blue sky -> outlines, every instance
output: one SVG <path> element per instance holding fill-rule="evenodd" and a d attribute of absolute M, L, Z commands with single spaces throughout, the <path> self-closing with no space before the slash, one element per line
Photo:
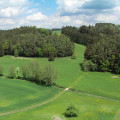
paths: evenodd
<path fill-rule="evenodd" d="M 94 25 L 99 22 L 120 24 L 120 0 L 0 0 L 0 29 L 9 29 L 22 26 L 35 26 L 45 28 L 60 28 L 67 25 L 76 26 L 78 27 L 82 25 Z"/>
<path fill-rule="evenodd" d="M 49 16 L 55 13 L 57 9 L 58 5 L 57 6 L 56 0 L 34 0 L 33 2 L 39 5 L 33 6 L 34 8 L 38 8 L 42 13 L 48 16 Z"/>

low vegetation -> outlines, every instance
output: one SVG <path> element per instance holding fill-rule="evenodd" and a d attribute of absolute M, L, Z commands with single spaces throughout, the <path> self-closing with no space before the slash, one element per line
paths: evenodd
<path fill-rule="evenodd" d="M 8 77 L 11 78 L 23 79 L 26 80 L 34 82 L 38 84 L 48 86 L 52 86 L 56 82 L 58 75 L 56 69 L 52 66 L 54 65 L 48 64 L 43 67 L 41 67 L 39 63 L 37 61 L 34 61 L 30 62 L 30 63 L 26 65 L 22 65 L 20 68 L 20 71 L 19 68 L 15 68 L 13 65 L 9 67 L 8 73 Z"/>
<path fill-rule="evenodd" d="M 65 112 L 64 115 L 67 117 L 77 117 L 78 115 L 78 109 L 75 109 L 77 108 L 73 105 L 72 105 L 68 106 L 68 107 Z"/>
<path fill-rule="evenodd" d="M 4 67 L 0 66 L 0 76 L 4 75 L 3 74 L 3 68 Z"/>

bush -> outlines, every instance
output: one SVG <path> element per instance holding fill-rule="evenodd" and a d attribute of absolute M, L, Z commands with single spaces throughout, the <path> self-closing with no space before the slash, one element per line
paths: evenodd
<path fill-rule="evenodd" d="M 31 80 L 29 81 L 37 82 L 38 83 L 41 75 L 41 71 L 39 63 L 37 61 L 33 61 L 27 65 L 23 65 L 21 66 L 21 70 L 23 78 L 24 79 Z"/>
<path fill-rule="evenodd" d="M 3 68 L 4 67 L 0 66 L 0 76 L 4 75 L 3 74 Z"/>
<path fill-rule="evenodd" d="M 22 65 L 20 69 L 21 69 L 21 71 L 23 79 L 26 79 L 24 80 L 28 79 L 29 74 L 29 70 L 28 65 Z"/>
<path fill-rule="evenodd" d="M 14 55 L 16 57 L 20 56 L 19 55 L 19 51 L 16 49 L 15 48 Z"/>
<path fill-rule="evenodd" d="M 13 65 L 9 67 L 8 72 L 8 77 L 11 78 L 15 78 L 15 67 Z"/>
<path fill-rule="evenodd" d="M 34 61 L 30 63 L 30 64 L 22 66 L 21 69 L 22 74 L 23 78 L 24 79 L 35 82 L 35 83 L 47 86 L 52 86 L 54 83 L 56 79 L 57 81 L 57 72 L 53 66 L 48 64 L 49 65 L 47 65 L 43 68 L 41 68 L 38 62 Z"/>
<path fill-rule="evenodd" d="M 15 74 L 14 75 L 16 79 L 20 79 L 20 70 L 18 66 L 15 70 Z"/>
<path fill-rule="evenodd" d="M 32 61 L 28 66 L 29 70 L 28 71 L 28 79 L 37 83 L 38 83 L 41 76 L 41 69 L 39 63 L 36 61 Z"/>
<path fill-rule="evenodd" d="M 46 65 L 44 68 L 43 77 L 43 81 L 46 86 L 52 86 L 55 82 L 57 79 L 57 72 L 54 67 L 50 64 Z"/>
<path fill-rule="evenodd" d="M 96 71 L 97 69 L 97 65 L 93 63 L 93 62 L 89 60 L 85 60 L 83 64 L 83 67 L 84 71 Z"/>
<path fill-rule="evenodd" d="M 78 112 L 78 108 L 77 110 L 74 105 L 70 105 L 66 110 L 64 114 L 66 117 L 77 117 L 78 115 L 77 116 Z"/>
<path fill-rule="evenodd" d="M 49 50 L 49 59 L 47 60 L 51 61 L 55 61 L 54 60 L 57 54 L 56 48 L 54 47 L 49 47 L 48 52 Z"/>

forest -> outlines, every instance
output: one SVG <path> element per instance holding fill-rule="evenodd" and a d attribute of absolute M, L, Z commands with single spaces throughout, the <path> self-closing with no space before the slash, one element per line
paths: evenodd
<path fill-rule="evenodd" d="M 84 25 L 78 28 L 76 27 L 71 26 L 67 26 L 62 28 L 62 34 L 69 36 L 72 41 L 79 44 L 85 45 L 87 48 L 84 55 L 85 59 L 83 65 L 83 69 L 86 71 L 98 71 L 111 72 L 115 73 L 120 74 L 120 26 L 109 23 L 96 23 L 96 25 L 94 26 L 86 26 Z"/>
<path fill-rule="evenodd" d="M 34 57 L 48 57 L 50 61 L 54 60 L 55 57 L 60 57 L 71 56 L 73 52 L 74 48 L 74 45 L 68 37 L 64 35 L 59 35 L 59 36 L 56 34 L 52 35 L 52 30 L 45 29 L 41 28 L 36 28 L 35 26 L 31 27 L 29 26 L 25 26 L 23 27 L 17 28 L 9 30 L 1 30 L 0 33 L 0 56 L 9 55 L 13 55 L 17 57 L 17 56 Z"/>

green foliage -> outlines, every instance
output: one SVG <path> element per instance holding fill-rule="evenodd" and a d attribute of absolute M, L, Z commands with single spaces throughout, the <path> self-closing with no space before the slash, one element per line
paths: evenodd
<path fill-rule="evenodd" d="M 43 73 L 43 80 L 42 80 L 46 86 L 52 86 L 54 84 L 58 77 L 57 71 L 55 69 L 51 64 L 47 64 L 44 68 Z"/>
<path fill-rule="evenodd" d="M 29 63 L 28 68 L 29 68 L 28 75 L 28 80 L 32 81 L 37 83 L 38 82 L 40 77 L 41 77 L 41 69 L 39 63 L 37 61 L 33 61 Z"/>
<path fill-rule="evenodd" d="M 114 67 L 115 71 L 115 73 L 120 74 L 120 53 L 119 56 L 117 58 L 116 63 Z"/>
<path fill-rule="evenodd" d="M 15 67 L 13 65 L 9 67 L 8 72 L 8 77 L 11 78 L 15 78 Z"/>
<path fill-rule="evenodd" d="M 44 68 L 40 67 L 39 63 L 37 61 L 33 61 L 27 65 L 21 66 L 21 70 L 23 78 L 24 79 L 37 83 L 43 85 L 48 86 L 52 86 L 55 82 L 57 79 L 57 72 L 53 66 L 48 64 L 48 66 L 47 64 Z"/>
<path fill-rule="evenodd" d="M 55 58 L 57 54 L 56 48 L 54 47 L 50 47 L 48 48 L 49 54 L 49 61 L 54 61 Z"/>
<path fill-rule="evenodd" d="M 4 70 L 2 66 L 0 66 L 0 76 L 4 75 L 3 74 L 3 70 Z"/>
<path fill-rule="evenodd" d="M 0 41 L 0 57 L 4 56 L 4 52 L 3 45 Z"/>
<path fill-rule="evenodd" d="M 65 112 L 64 115 L 67 117 L 77 117 L 78 115 L 78 109 L 75 109 L 77 108 L 73 105 L 72 105 L 68 106 L 68 107 Z"/>
<path fill-rule="evenodd" d="M 71 59 L 76 59 L 77 57 L 76 53 L 74 52 L 71 57 Z"/>
<path fill-rule="evenodd" d="M 0 56 L 7 55 L 23 56 L 28 57 L 49 57 L 49 53 L 50 55 L 50 59 L 53 60 L 55 56 L 61 57 L 70 56 L 72 55 L 72 52 L 74 48 L 74 46 L 70 39 L 64 35 L 59 35 L 61 36 L 56 35 L 52 35 L 52 34 L 51 30 L 43 29 L 34 27 L 21 27 L 16 29 L 0 31 L 1 36 L 0 39 L 0 43 L 2 42 L 2 46 L 0 45 Z M 52 47 L 54 47 L 54 50 L 48 50 Z M 8 39 L 9 37 L 9 41 Z"/>
<path fill-rule="evenodd" d="M 14 53 L 14 56 L 17 57 L 19 56 L 19 53 L 17 49 L 16 49 Z"/>
<path fill-rule="evenodd" d="M 15 77 L 16 79 L 20 79 L 21 78 L 20 75 L 21 77 L 20 72 L 20 68 L 18 66 L 15 70 Z"/>
<path fill-rule="evenodd" d="M 109 67 L 110 69 L 110 64 L 109 60 L 106 60 L 105 63 L 104 61 L 100 67 L 100 70 L 103 71 L 110 71 Z"/>
<path fill-rule="evenodd" d="M 92 62 L 93 61 L 88 60 L 84 60 L 83 67 L 84 71 L 96 71 L 97 69 L 97 65 Z"/>
<path fill-rule="evenodd" d="M 20 69 L 21 69 L 21 71 L 23 79 L 25 79 L 25 80 L 29 78 L 29 69 L 28 65 L 22 65 Z"/>
<path fill-rule="evenodd" d="M 87 47 L 86 51 L 84 55 L 86 60 L 89 60 L 85 62 L 84 63 L 84 67 L 86 70 L 87 71 L 96 71 L 94 70 L 101 71 L 105 71 L 117 73 L 120 73 L 119 71 L 118 58 L 120 51 L 120 30 L 118 26 L 110 23 L 98 23 L 94 26 L 86 26 L 84 25 L 79 28 L 68 26 L 62 28 L 62 33 L 70 37 L 71 40 L 76 43 L 82 44 L 86 46 L 88 46 Z M 97 69 L 96 67 L 97 65 Z M 91 66 L 93 67 L 90 67 Z"/>

